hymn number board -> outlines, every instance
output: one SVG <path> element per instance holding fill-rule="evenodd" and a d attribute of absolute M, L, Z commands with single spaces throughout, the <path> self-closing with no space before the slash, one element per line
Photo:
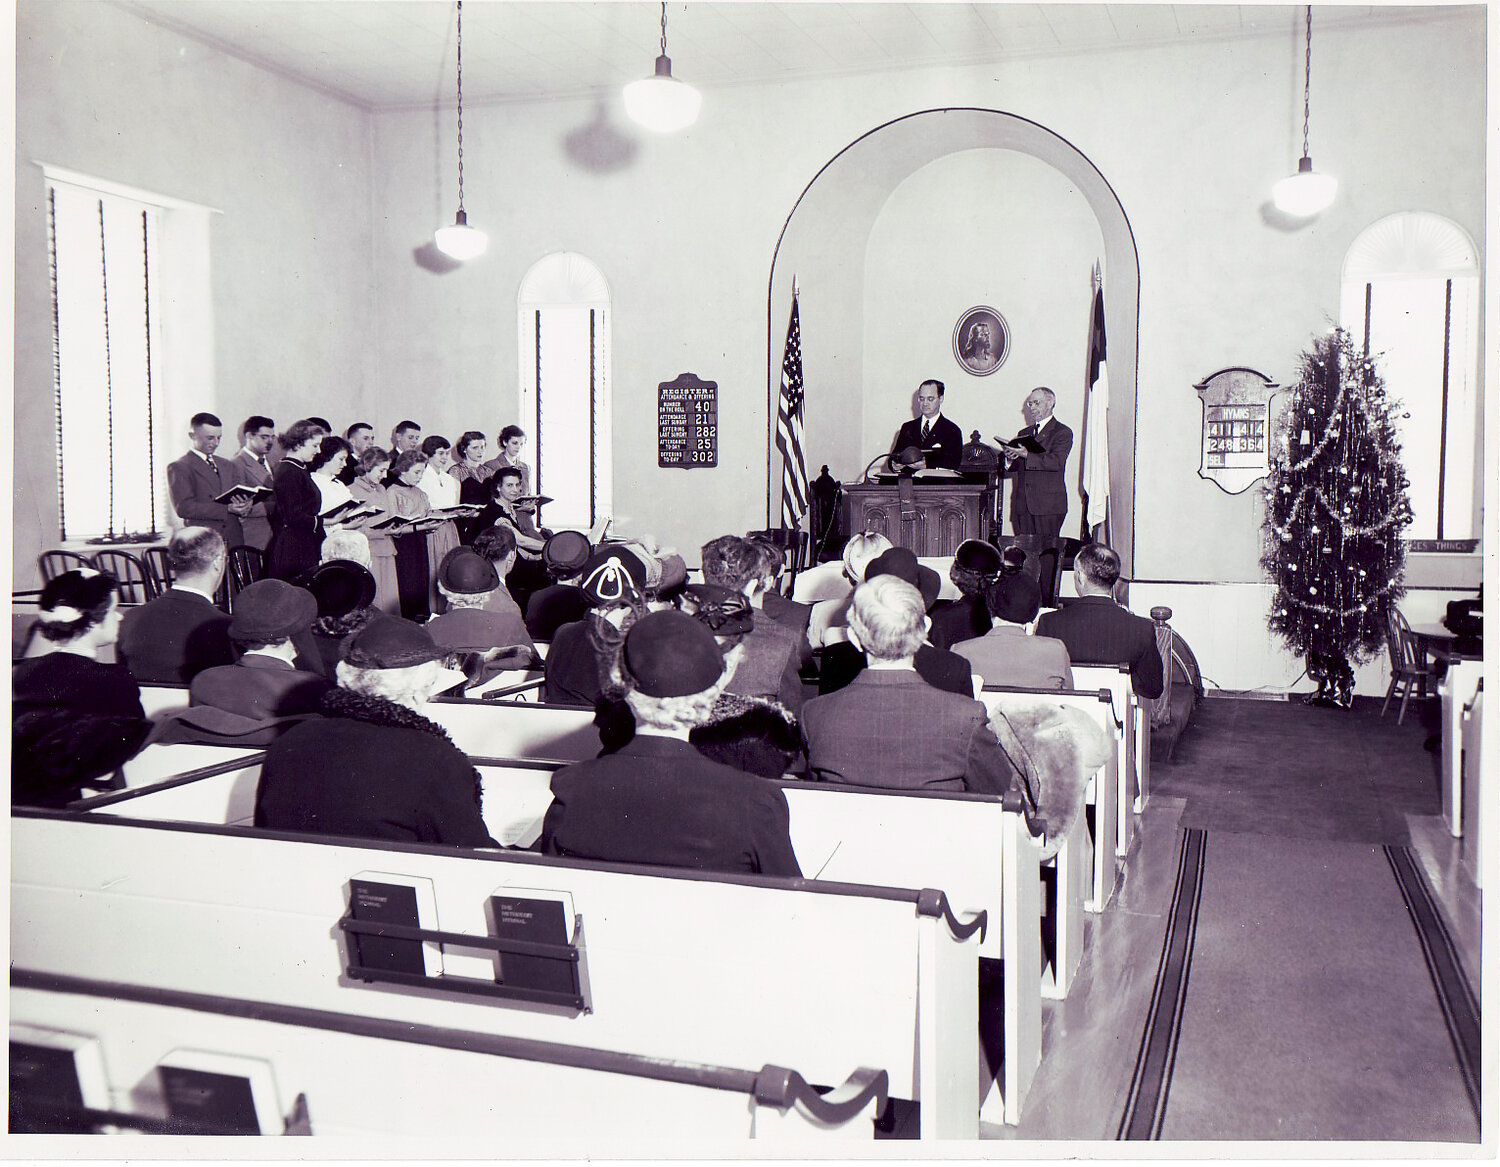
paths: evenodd
<path fill-rule="evenodd" d="M 699 380 L 694 373 L 686 373 L 658 385 L 658 467 L 696 468 L 717 466 L 718 447 L 717 382 Z"/>
<path fill-rule="evenodd" d="M 1279 386 L 1262 374 L 1243 366 L 1222 370 L 1194 386 L 1202 402 L 1203 420 L 1199 475 L 1214 481 L 1227 493 L 1238 494 L 1269 473 L 1270 401 Z"/>

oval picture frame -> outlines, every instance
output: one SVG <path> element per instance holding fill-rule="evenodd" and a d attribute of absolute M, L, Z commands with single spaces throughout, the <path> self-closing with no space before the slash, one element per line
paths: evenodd
<path fill-rule="evenodd" d="M 982 377 L 990 375 L 999 369 L 1008 356 L 1011 344 L 1009 328 L 1003 316 L 990 306 L 979 305 L 970 308 L 960 316 L 953 332 L 952 345 L 955 360 L 963 370 L 973 376 Z"/>

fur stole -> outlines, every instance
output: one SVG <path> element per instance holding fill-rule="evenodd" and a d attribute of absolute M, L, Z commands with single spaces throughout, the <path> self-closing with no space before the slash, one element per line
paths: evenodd
<path fill-rule="evenodd" d="M 448 733 L 439 725 L 417 712 L 384 698 L 358 694 L 341 687 L 335 687 L 326 692 L 320 700 L 321 711 L 327 716 L 350 719 L 379 726 L 414 729 L 444 741 L 457 749 Z M 482 805 L 482 783 L 478 770 L 471 767 L 476 807 Z"/>
<path fill-rule="evenodd" d="M 1109 758 L 1110 741 L 1104 730 L 1086 712 L 1039 696 L 987 693 L 983 696 L 991 715 L 988 724 L 1021 774 L 1031 793 L 1045 837 L 1040 857 L 1044 860 L 1055 854 L 1063 838 L 1083 811 L 1086 782 Z"/>

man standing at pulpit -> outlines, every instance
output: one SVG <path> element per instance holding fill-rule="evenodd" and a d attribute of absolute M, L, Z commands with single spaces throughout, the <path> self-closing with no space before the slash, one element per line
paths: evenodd
<path fill-rule="evenodd" d="M 920 416 L 903 424 L 899 431 L 891 452 L 895 453 L 909 447 L 917 447 L 924 456 L 926 468 L 941 468 L 956 471 L 959 467 L 964 443 L 962 433 L 957 425 L 943 416 L 942 411 L 945 388 L 941 381 L 927 380 L 921 383 L 917 395 L 917 403 L 921 411 Z"/>
<path fill-rule="evenodd" d="M 1064 470 L 1073 442 L 1073 431 L 1053 416 L 1056 400 L 1055 394 L 1048 387 L 1036 387 L 1023 402 L 1023 413 L 1029 423 L 1010 444 L 999 438 L 1005 461 L 1005 473 L 1014 483 L 1011 500 L 1011 522 L 1013 534 L 1059 535 L 1067 511 L 1068 501 Z"/>

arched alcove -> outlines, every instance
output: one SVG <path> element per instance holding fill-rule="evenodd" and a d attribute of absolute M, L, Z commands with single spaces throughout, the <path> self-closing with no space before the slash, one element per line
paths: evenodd
<path fill-rule="evenodd" d="M 931 164 L 970 151 L 1014 152 L 1055 173 L 1052 180 L 1089 208 L 1102 242 L 1110 373 L 1111 537 L 1129 575 L 1133 564 L 1135 422 L 1139 269 L 1134 239 L 1123 209 L 1107 181 L 1084 155 L 1055 133 L 1025 118 L 991 109 L 951 108 L 919 111 L 875 128 L 840 150 L 811 180 L 788 215 L 772 261 L 768 291 L 768 514 L 778 513 L 781 469 L 773 440 L 781 364 L 793 279 L 797 279 L 806 393 L 807 458 L 810 477 L 825 462 L 838 478 L 853 479 L 877 450 L 872 435 L 904 419 L 883 416 L 892 409 L 887 381 L 879 394 L 867 392 L 886 372 L 866 367 L 864 332 L 868 304 L 909 294 L 906 286 L 870 287 L 866 258 L 877 224 L 901 186 Z M 1029 250 L 1025 278 L 1041 288 L 1065 285 L 1078 304 L 1077 319 L 1058 325 L 1069 338 L 1053 364 L 1053 386 L 1080 405 L 1075 416 L 1058 415 L 1080 435 L 1087 346 L 1089 271 L 1059 271 Z M 1019 403 L 1031 384 L 1010 383 L 1002 371 L 983 385 L 989 404 L 955 420 L 967 431 L 978 427 L 987 439 L 1020 426 Z M 927 326 L 915 346 L 936 377 L 953 364 L 946 338 Z M 1077 444 L 1067 472 L 1075 498 L 1064 525 L 1064 534 L 1077 535 L 1076 486 L 1080 463 Z M 987 213 L 1007 214 L 1007 189 L 992 175 L 995 190 L 983 192 Z M 867 400 L 880 417 L 864 418 Z M 884 263 L 882 282 L 890 278 L 891 264 Z"/>

